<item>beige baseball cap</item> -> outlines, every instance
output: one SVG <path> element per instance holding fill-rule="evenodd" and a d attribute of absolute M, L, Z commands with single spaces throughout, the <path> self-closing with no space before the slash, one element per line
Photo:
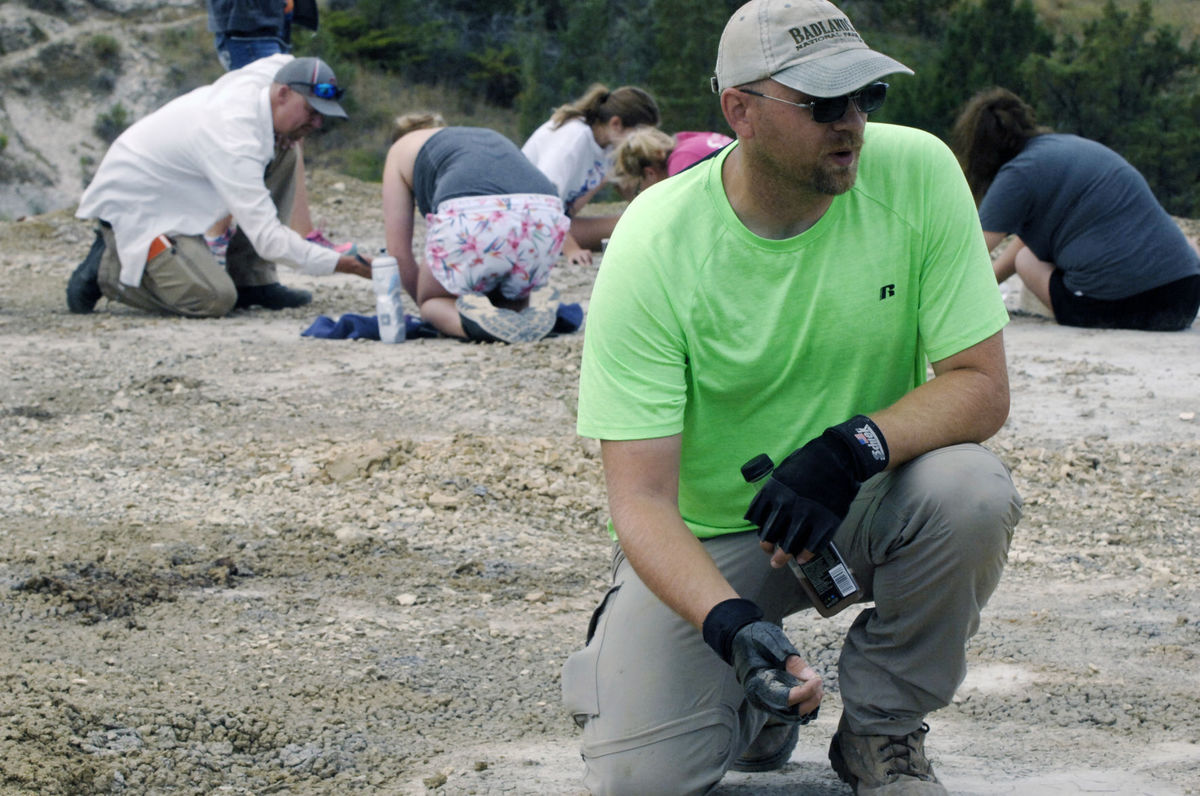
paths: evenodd
<path fill-rule="evenodd" d="M 721 37 L 712 87 L 714 92 L 768 78 L 814 97 L 834 97 L 850 93 L 884 76 L 897 73 L 913 74 L 912 70 L 895 60 L 869 48 L 843 12 L 827 0 L 752 0 L 735 12 L 728 22 Z"/>

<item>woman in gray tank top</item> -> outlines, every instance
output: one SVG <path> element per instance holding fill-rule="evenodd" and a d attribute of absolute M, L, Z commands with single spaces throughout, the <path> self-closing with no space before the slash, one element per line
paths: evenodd
<path fill-rule="evenodd" d="M 409 114 L 398 119 L 383 172 L 383 209 L 388 253 L 397 259 L 404 288 L 420 309 L 422 317 L 446 335 L 473 340 L 515 343 L 542 339 L 553 329 L 558 305 L 555 292 L 547 286 L 551 270 L 561 251 L 570 224 L 553 184 L 503 135 L 485 128 L 447 127 L 438 114 Z M 427 222 L 423 257 L 419 262 L 413 253 L 414 211 L 420 212 Z"/>

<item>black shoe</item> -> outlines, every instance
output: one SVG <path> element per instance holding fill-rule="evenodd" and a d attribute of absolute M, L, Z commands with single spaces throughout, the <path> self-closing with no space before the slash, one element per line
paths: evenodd
<path fill-rule="evenodd" d="M 76 268 L 69 279 L 66 291 L 67 304 L 70 312 L 78 314 L 90 314 L 102 295 L 98 282 L 98 273 L 99 265 L 106 247 L 103 237 L 97 229 L 95 239 L 89 252 L 83 261 Z"/>
<path fill-rule="evenodd" d="M 246 308 L 257 305 L 272 310 L 300 307 L 309 304 L 312 300 L 312 294 L 308 291 L 289 288 L 278 283 L 259 286 L 237 286 L 237 293 L 236 308 Z"/>

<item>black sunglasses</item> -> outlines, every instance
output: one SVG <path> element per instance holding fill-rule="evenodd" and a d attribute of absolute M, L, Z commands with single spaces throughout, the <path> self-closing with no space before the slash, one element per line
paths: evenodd
<path fill-rule="evenodd" d="M 318 83 L 314 84 L 302 82 L 294 82 L 287 84 L 290 86 L 301 86 L 309 90 L 312 95 L 319 98 L 331 100 L 338 100 L 343 96 L 344 90 L 331 83 Z"/>
<path fill-rule="evenodd" d="M 755 96 L 772 100 L 797 107 L 810 109 L 814 121 L 820 123 L 833 123 L 843 118 L 852 100 L 859 111 L 865 114 L 878 110 L 885 101 L 888 83 L 874 82 L 851 94 L 828 98 L 816 98 L 808 103 L 793 102 L 744 88 L 738 88 L 741 92 Z"/>

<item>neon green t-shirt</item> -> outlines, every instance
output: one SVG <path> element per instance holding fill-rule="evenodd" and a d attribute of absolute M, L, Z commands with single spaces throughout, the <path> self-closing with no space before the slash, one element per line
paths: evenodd
<path fill-rule="evenodd" d="M 926 380 L 926 364 L 962 351 L 1000 331 L 1009 319 L 997 288 L 972 197 L 953 154 L 933 136 L 911 128 L 868 123 L 857 182 L 808 231 L 787 240 L 762 239 L 745 228 L 735 216 L 721 185 L 721 165 L 731 149 L 647 190 L 627 209 L 614 233 L 598 273 L 589 305 L 580 380 L 577 429 L 582 436 L 611 440 L 647 439 L 682 434 L 679 506 L 684 521 L 701 539 L 752 528 L 742 517 L 757 488 L 741 479 L 740 465 L 763 452 L 777 462 L 833 424 L 886 407 Z"/>

